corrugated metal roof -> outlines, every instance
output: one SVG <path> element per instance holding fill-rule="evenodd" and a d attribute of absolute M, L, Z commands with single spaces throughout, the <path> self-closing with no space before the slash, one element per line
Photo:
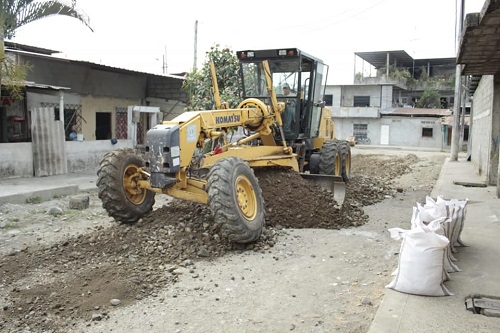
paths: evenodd
<path fill-rule="evenodd" d="M 393 51 L 385 51 L 363 52 L 355 52 L 355 55 L 366 61 L 378 69 L 379 68 L 386 66 L 387 60 L 387 55 L 389 55 L 389 63 L 393 65 L 396 61 L 397 66 L 402 67 L 412 67 L 414 62 L 413 58 L 409 55 L 403 50 L 397 50 Z"/>
<path fill-rule="evenodd" d="M 386 66 L 387 62 L 387 57 L 389 54 L 389 63 L 392 65 L 396 64 L 396 66 L 410 68 L 424 66 L 432 66 L 455 65 L 457 59 L 452 57 L 444 58 L 437 58 L 415 59 L 402 50 L 397 50 L 395 51 L 384 51 L 362 52 L 355 52 L 355 55 L 366 61 L 378 69 Z"/>
<path fill-rule="evenodd" d="M 36 53 L 47 55 L 51 55 L 57 53 L 62 53 L 59 51 L 38 47 L 7 41 L 5 41 L 5 47 L 6 49 L 17 50 Z"/>
<path fill-rule="evenodd" d="M 167 74 L 157 74 L 133 70 L 94 63 L 86 61 L 74 60 L 67 59 L 49 55 L 45 54 L 23 51 L 21 50 L 9 49 L 5 51 L 20 54 L 24 54 L 29 56 L 36 57 L 53 60 L 55 61 L 66 62 L 85 65 L 95 69 L 119 73 L 127 73 L 142 74 L 151 76 L 162 77 L 166 77 L 176 79 L 184 80 L 186 77 L 182 76 Z"/>
<path fill-rule="evenodd" d="M 69 90 L 72 88 L 66 87 L 56 86 L 54 85 L 42 84 L 29 81 L 26 81 L 24 85 L 27 87 L 30 87 L 42 89 L 63 90 Z"/>

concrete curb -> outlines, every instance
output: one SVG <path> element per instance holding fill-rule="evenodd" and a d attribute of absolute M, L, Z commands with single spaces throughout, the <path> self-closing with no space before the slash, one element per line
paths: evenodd
<path fill-rule="evenodd" d="M 56 197 L 64 196 L 73 194 L 78 193 L 79 189 L 78 185 L 69 185 L 65 186 L 59 186 L 55 188 L 45 189 L 3 196 L 0 197 L 0 203 L 25 204 L 31 201 L 39 200 L 44 201 L 50 200 Z"/>

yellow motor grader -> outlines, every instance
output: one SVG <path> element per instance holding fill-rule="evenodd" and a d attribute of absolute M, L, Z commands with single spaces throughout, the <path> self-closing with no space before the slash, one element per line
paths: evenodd
<path fill-rule="evenodd" d="M 333 191 L 336 201 L 341 204 L 344 200 L 345 186 L 350 174 L 351 162 L 350 145 L 346 140 L 336 140 L 330 110 L 325 107 L 324 97 L 328 68 L 322 61 L 295 48 L 283 49 L 237 51 L 242 82 L 243 99 L 237 108 L 232 109 L 220 99 L 214 65 L 211 63 L 215 110 L 185 112 L 174 119 L 155 126 L 147 132 L 144 150 L 141 155 L 130 149 L 119 149 L 106 154 L 100 164 L 97 184 L 101 201 L 110 216 L 121 223 L 134 223 L 152 210 L 155 193 L 167 194 L 173 197 L 209 205 L 217 223 L 221 223 L 231 241 L 242 243 L 252 242 L 260 237 L 265 221 L 265 210 L 262 192 L 253 168 L 289 168 L 301 174 L 304 178 Z M 240 135 L 229 135 L 235 131 Z"/>

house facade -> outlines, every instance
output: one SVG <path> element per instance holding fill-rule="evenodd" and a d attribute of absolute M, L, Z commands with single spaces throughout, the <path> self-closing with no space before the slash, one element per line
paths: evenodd
<path fill-rule="evenodd" d="M 21 98 L 10 96 L 8 90 L 2 89 L 0 116 L 0 177 L 23 176 L 32 176 L 37 174 L 30 165 L 36 164 L 36 159 L 42 158 L 45 151 L 49 152 L 55 149 L 47 134 L 37 120 L 37 110 L 49 108 L 54 115 L 43 121 L 51 124 L 55 123 L 62 129 L 62 138 L 66 140 L 62 154 L 67 161 L 69 172 L 95 168 L 105 152 L 122 146 L 133 147 L 144 142 L 146 131 L 160 121 L 171 119 L 183 112 L 188 98 L 181 88 L 185 77 L 177 75 L 158 75 L 128 70 L 81 61 L 77 61 L 54 57 L 55 51 L 6 42 L 6 55 L 17 62 L 26 64 L 30 67 Z M 42 131 L 44 149 L 35 148 L 34 134 Z M 69 135 L 72 130 L 78 132 L 77 141 L 69 141 Z M 54 160 L 54 156 L 44 155 L 48 161 Z M 33 157 L 35 149 L 40 152 L 37 156 Z M 65 173 L 63 169 L 54 173 Z"/>
<path fill-rule="evenodd" d="M 328 86 L 326 92 L 334 121 L 337 137 L 355 136 L 360 144 L 366 143 L 386 145 L 397 145 L 445 149 L 451 144 L 451 122 L 448 121 L 452 114 L 451 109 L 454 104 L 454 68 L 455 58 L 423 59 L 412 59 L 404 50 L 356 53 L 372 70 L 368 72 L 364 70 L 356 74 L 352 85 L 340 85 Z M 428 90 L 438 94 L 437 104 L 432 108 L 418 107 L 421 99 Z"/>

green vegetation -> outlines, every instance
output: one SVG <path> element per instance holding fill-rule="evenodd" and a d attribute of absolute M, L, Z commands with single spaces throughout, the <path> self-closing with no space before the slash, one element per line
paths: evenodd
<path fill-rule="evenodd" d="M 189 99 L 187 110 L 210 110 L 215 109 L 215 104 L 213 97 L 210 65 L 210 61 L 214 62 L 221 101 L 228 103 L 230 108 L 235 108 L 239 104 L 241 92 L 240 90 L 239 65 L 235 52 L 228 48 L 221 49 L 218 45 L 214 45 L 206 55 L 206 59 L 201 69 L 195 69 L 187 76 L 182 88 L 188 93 Z"/>
<path fill-rule="evenodd" d="M 31 198 L 27 198 L 26 201 L 27 204 L 38 204 L 42 202 L 43 201 L 41 197 L 29 197 Z"/>
<path fill-rule="evenodd" d="M 418 101 L 416 107 L 421 108 L 442 108 L 438 92 L 436 90 L 432 89 L 426 89 Z"/>

